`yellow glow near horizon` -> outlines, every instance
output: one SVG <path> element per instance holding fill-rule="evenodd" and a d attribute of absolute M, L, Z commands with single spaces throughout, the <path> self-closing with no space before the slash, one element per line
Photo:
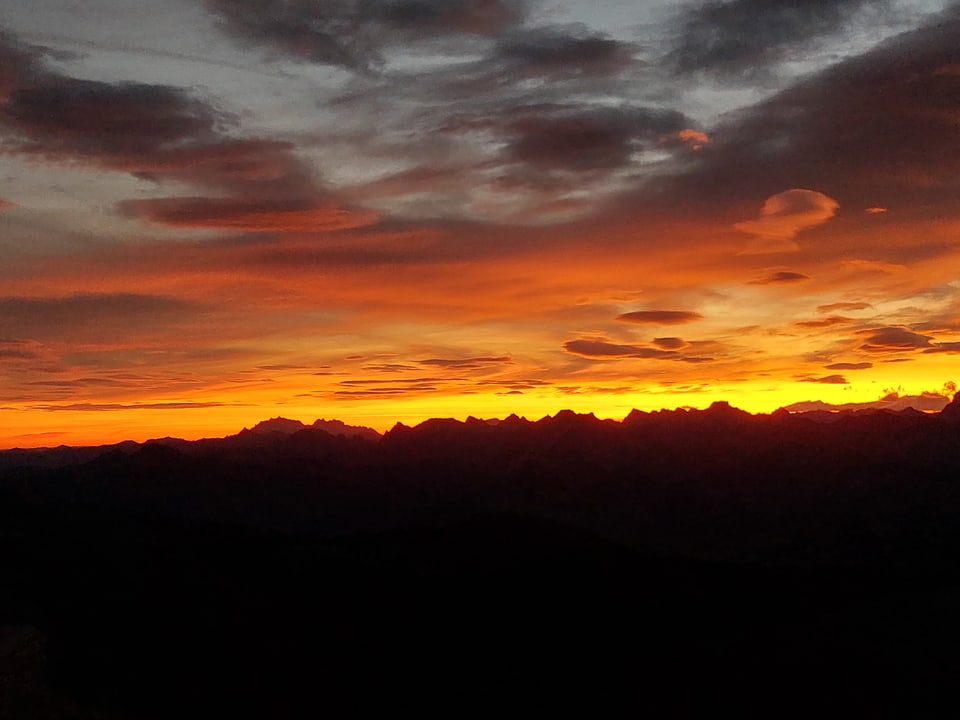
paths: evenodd
<path fill-rule="evenodd" d="M 309 424 L 318 419 L 339 419 L 348 424 L 370 427 L 382 433 L 399 423 L 414 425 L 437 416 L 464 420 L 470 416 L 489 419 L 515 414 L 533 420 L 567 409 L 580 413 L 592 413 L 599 418 L 621 420 L 632 410 L 651 411 L 689 407 L 702 409 L 720 400 L 753 414 L 770 413 L 780 407 L 816 398 L 830 404 L 875 402 L 891 390 L 907 395 L 942 391 L 944 382 L 937 387 L 897 382 L 893 373 L 850 385 L 818 385 L 814 394 L 810 383 L 767 380 L 719 385 L 681 392 L 663 385 L 616 392 L 587 391 L 570 394 L 551 388 L 538 388 L 520 395 L 497 395 L 492 393 L 434 394 L 418 397 L 358 400 L 334 403 L 307 398 L 280 403 L 271 402 L 270 391 L 258 390 L 213 399 L 157 398 L 108 409 L 42 411 L 7 407 L 0 411 L 0 448 L 111 444 L 125 440 L 141 441 L 171 435 L 189 440 L 230 435 L 271 417 L 282 416 Z"/>

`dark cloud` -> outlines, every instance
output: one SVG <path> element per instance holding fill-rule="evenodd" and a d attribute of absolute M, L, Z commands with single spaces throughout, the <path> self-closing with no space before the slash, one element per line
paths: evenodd
<path fill-rule="evenodd" d="M 499 41 L 494 58 L 502 63 L 501 71 L 523 77 L 544 77 L 556 79 L 574 76 L 595 76 L 614 75 L 629 66 L 633 60 L 634 49 L 632 45 L 601 35 L 591 34 L 582 29 L 577 29 L 573 32 L 566 28 L 547 28 L 515 33 Z"/>
<path fill-rule="evenodd" d="M 622 314 L 616 317 L 617 320 L 627 322 L 640 324 L 671 325 L 683 324 L 693 322 L 704 318 L 699 313 L 688 311 L 646 310 L 648 311 L 635 311 Z"/>
<path fill-rule="evenodd" d="M 678 353 L 669 351 L 632 345 L 624 345 L 611 343 L 603 340 L 595 340 L 582 339 L 565 342 L 563 347 L 567 352 L 585 357 L 600 359 L 623 358 L 640 358 L 675 359 L 680 357 Z"/>
<path fill-rule="evenodd" d="M 9 38 L 0 37 L 0 59 L 11 55 L 13 70 L 4 68 L 2 82 L 9 90 L 0 96 L 0 129 L 7 132 L 0 148 L 5 152 L 57 162 L 86 164 L 159 183 L 174 181 L 201 189 L 201 196 L 158 198 L 120 202 L 120 212 L 168 225 L 259 232 L 299 232 L 335 230 L 367 224 L 376 219 L 372 213 L 338 208 L 327 198 L 310 166 L 296 156 L 291 143 L 251 138 L 240 139 L 230 134 L 237 121 L 193 92 L 170 86 L 135 83 L 108 83 L 67 77 L 45 67 L 39 54 L 19 51 Z"/>
<path fill-rule="evenodd" d="M 508 160 L 543 169 L 578 171 L 609 170 L 627 166 L 632 162 L 633 154 L 643 148 L 646 143 L 656 143 L 661 136 L 677 132 L 690 124 L 685 116 L 676 111 L 652 108 L 615 109 L 611 108 L 588 109 L 578 108 L 528 108 L 516 119 L 509 121 L 497 130 L 508 139 L 506 154 Z"/>
<path fill-rule="evenodd" d="M 24 44 L 0 29 L 0 102 L 6 101 L 10 94 L 20 87 L 32 84 L 40 76 L 44 74 L 42 63 L 48 52 L 43 48 Z"/>
<path fill-rule="evenodd" d="M 665 350 L 677 350 L 686 347 L 687 343 L 682 339 L 678 337 L 662 337 L 653 339 L 653 344 Z"/>
<path fill-rule="evenodd" d="M 293 58 L 368 72 L 383 63 L 383 51 L 388 47 L 450 35 L 492 36 L 519 22 L 525 15 L 525 3 L 521 0 L 206 0 L 206 5 L 222 20 L 225 31 L 242 42 L 271 49 Z"/>
<path fill-rule="evenodd" d="M 894 352 L 908 350 L 931 348 L 931 337 L 913 332 L 906 328 L 893 326 L 862 332 L 865 337 L 865 343 L 861 346 L 862 350 L 874 352 Z"/>
<path fill-rule="evenodd" d="M 416 37 L 428 37 L 433 34 L 472 34 L 484 36 L 493 36 L 518 23 L 525 17 L 528 3 L 524 0 L 382 0 L 373 3 L 368 0 L 367 7 L 385 26 L 408 31 Z"/>
<path fill-rule="evenodd" d="M 823 37 L 840 35 L 864 8 L 876 11 L 890 5 L 885 0 L 806 0 L 799 2 L 788 0 L 729 0 L 708 2 L 689 7 L 679 18 L 679 29 L 674 46 L 668 57 L 669 64 L 681 74 L 706 73 L 718 76 L 732 76 L 742 81 L 745 77 L 763 78 L 772 66 Z"/>
<path fill-rule="evenodd" d="M 651 190 L 656 203 L 689 201 L 725 203 L 769 195 L 770 187 L 817 187 L 845 207 L 865 207 L 895 192 L 904 208 L 916 200 L 926 204 L 953 203 L 960 189 L 955 160 L 960 153 L 960 138 L 955 125 L 960 106 L 960 75 L 937 73 L 939 69 L 956 63 L 956 48 L 960 46 L 960 5 L 918 30 L 902 34 L 861 55 L 840 62 L 811 75 L 769 99 L 735 115 L 711 132 L 712 143 L 697 155 L 696 165 Z"/>
<path fill-rule="evenodd" d="M 792 283 L 812 279 L 808 276 L 797 272 L 781 271 L 772 274 L 764 278 L 754 280 L 749 282 L 749 284 L 757 285 L 778 284 Z"/>
<path fill-rule="evenodd" d="M 819 320 L 799 321 L 794 323 L 795 326 L 806 328 L 822 328 L 851 323 L 854 320 L 841 316 L 831 316 Z"/>
<path fill-rule="evenodd" d="M 97 158 L 113 156 L 142 156 L 157 152 L 162 146 L 200 138 L 211 138 L 221 118 L 209 105 L 181 90 L 171 87 L 131 83 L 115 84 L 51 76 L 36 85 L 14 89 L 0 108 L 0 123 L 24 138 L 11 144 L 13 150 L 25 153 L 58 157 Z"/>
<path fill-rule="evenodd" d="M 868 369 L 873 367 L 873 363 L 869 362 L 859 362 L 857 363 L 841 362 L 839 363 L 835 363 L 825 366 L 826 369 L 833 370 L 845 370 L 847 371 Z"/>
<path fill-rule="evenodd" d="M 473 369 L 486 366 L 506 364 L 512 362 L 512 358 L 508 356 L 486 356 L 482 357 L 477 357 L 461 359 L 450 359 L 436 358 L 418 361 L 419 364 L 428 366 L 448 368 L 465 369 Z"/>
<path fill-rule="evenodd" d="M 932 347 L 924 350 L 923 353 L 960 353 L 960 342 L 946 342 L 944 343 L 937 343 Z"/>
<path fill-rule="evenodd" d="M 839 302 L 817 306 L 817 312 L 821 313 L 832 312 L 838 310 L 860 310 L 873 307 L 869 303 L 861 302 Z"/>
<path fill-rule="evenodd" d="M 836 374 L 820 377 L 806 377 L 802 378 L 803 383 L 804 382 L 826 384 L 849 384 L 847 380 L 844 376 Z"/>

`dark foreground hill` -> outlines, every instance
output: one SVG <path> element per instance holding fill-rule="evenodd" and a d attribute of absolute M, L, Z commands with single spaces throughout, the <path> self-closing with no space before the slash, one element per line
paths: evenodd
<path fill-rule="evenodd" d="M 671 713 L 748 704 L 770 715 L 835 713 L 841 705 L 908 716 L 931 715 L 952 701 L 960 664 L 957 610 L 960 605 L 960 404 L 956 400 L 938 415 L 880 412 L 824 418 L 783 413 L 754 417 L 721 403 L 708 410 L 632 414 L 621 423 L 566 412 L 534 423 L 513 416 L 498 422 L 436 420 L 378 436 L 331 423 L 313 427 L 275 420 L 229 438 L 189 443 L 172 439 L 53 455 L 0 455 L 0 541 L 5 582 L 0 593 L 0 717 L 157 717 L 238 714 L 266 717 L 317 716 L 340 707 L 463 714 L 472 710 L 539 713 L 583 703 L 594 715 L 615 700 Z"/>

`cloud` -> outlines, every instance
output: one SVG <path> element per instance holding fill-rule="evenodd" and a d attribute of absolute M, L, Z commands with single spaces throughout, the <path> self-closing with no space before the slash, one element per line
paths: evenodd
<path fill-rule="evenodd" d="M 944 342 L 934 344 L 934 346 L 923 351 L 925 353 L 948 353 L 952 354 L 956 353 L 960 353 L 960 342 Z"/>
<path fill-rule="evenodd" d="M 899 411 L 911 408 L 926 412 L 938 412 L 950 402 L 950 398 L 936 393 L 923 393 L 919 395 L 902 395 L 895 392 L 888 394 L 876 401 L 868 402 L 837 404 L 831 404 L 820 401 L 804 401 L 785 406 L 786 411 L 795 412 L 825 411 L 830 412 L 874 410 L 888 410 Z"/>
<path fill-rule="evenodd" d="M 954 158 L 960 155 L 960 136 L 954 130 L 960 106 L 960 76 L 936 73 L 937 68 L 956 62 L 956 49 L 960 44 L 960 7 L 952 3 L 944 13 L 923 16 L 926 25 L 879 43 L 872 49 L 809 73 L 785 89 L 745 109 L 712 128 L 710 153 L 698 153 L 698 162 L 658 187 L 657 201 L 697 197 L 700 203 L 738 202 L 772 187 L 818 187 L 845 207 L 869 208 L 880 198 L 895 194 L 900 205 L 907 208 L 919 200 L 933 207 L 953 202 L 960 191 Z M 744 10 L 752 3 L 762 15 L 764 6 L 778 8 L 772 17 L 792 11 L 802 4 L 733 0 L 741 23 L 752 26 Z M 763 33 L 743 35 L 747 57 L 768 41 Z M 724 49 L 739 41 L 725 30 L 729 23 L 720 23 Z M 773 248 L 793 249 L 792 238 L 772 240 Z M 700 67 L 700 60 L 715 66 L 696 52 L 690 70 Z M 817 0 L 802 6 L 825 6 L 827 0 Z M 713 32 L 706 23 L 704 32 Z"/>
<path fill-rule="evenodd" d="M 706 145 L 710 143 L 710 137 L 705 132 L 689 128 L 685 128 L 678 131 L 671 136 L 662 138 L 662 142 L 666 143 L 672 140 L 688 145 L 692 149 L 696 151 L 700 150 Z"/>
<path fill-rule="evenodd" d="M 14 149 L 29 154 L 79 157 L 124 156 L 149 154 L 164 145 L 204 137 L 211 137 L 221 118 L 209 105 L 181 90 L 166 86 L 131 83 L 115 84 L 51 76 L 40 84 L 16 89 L 7 98 L 0 111 L 0 121 L 13 131 L 22 133 L 26 138 Z"/>
<path fill-rule="evenodd" d="M 634 49 L 632 45 L 601 35 L 589 33 L 584 28 L 539 28 L 516 32 L 499 41 L 494 55 L 496 60 L 503 64 L 503 71 L 521 77 L 544 77 L 554 79 L 575 76 L 593 77 L 618 74 L 632 63 Z"/>
<path fill-rule="evenodd" d="M 127 201 L 120 204 L 121 211 L 129 215 L 142 216 L 152 222 L 176 227 L 201 228 L 264 233 L 294 233 L 329 232 L 366 226 L 376 222 L 378 215 L 369 211 L 354 211 L 339 207 L 286 208 L 280 203 L 249 203 L 242 199 L 220 198 L 185 197 Z"/>
<path fill-rule="evenodd" d="M 871 352 L 896 352 L 900 351 L 930 348 L 932 337 L 913 332 L 903 327 L 891 326 L 859 333 L 865 336 L 865 342 L 859 349 Z"/>
<path fill-rule="evenodd" d="M 635 311 L 622 314 L 615 318 L 620 321 L 641 324 L 668 325 L 684 324 L 700 320 L 704 317 L 698 313 L 689 311 L 646 310 L 648 311 Z"/>
<path fill-rule="evenodd" d="M 30 83 L 39 72 L 47 51 L 42 47 L 25 44 L 0 29 L 0 102 L 6 102 L 11 93 L 23 85 Z"/>
<path fill-rule="evenodd" d="M 803 281 L 810 280 L 810 277 L 801 273 L 786 271 L 778 271 L 764 278 L 753 280 L 748 283 L 754 285 L 781 284 L 793 283 Z"/>
<path fill-rule="evenodd" d="M 866 309 L 873 307 L 869 303 L 863 302 L 839 302 L 837 303 L 825 304 L 817 307 L 817 312 L 822 313 L 842 310 L 852 311 Z"/>
<path fill-rule="evenodd" d="M 841 362 L 839 363 L 835 363 L 825 366 L 826 369 L 833 370 L 839 370 L 852 371 L 869 369 L 873 367 L 873 363 L 869 362 L 859 362 L 857 363 Z"/>
<path fill-rule="evenodd" d="M 67 411 L 72 412 L 101 412 L 139 410 L 172 410 L 201 409 L 215 407 L 223 407 L 231 404 L 219 402 L 164 402 L 160 403 L 133 403 L 129 404 L 115 403 L 77 403 L 61 405 L 46 404 L 30 406 L 29 409 L 51 412 Z"/>
<path fill-rule="evenodd" d="M 507 137 L 506 156 L 509 160 L 536 168 L 573 171 L 609 170 L 627 166 L 632 162 L 634 153 L 643 148 L 645 141 L 655 145 L 661 135 L 674 132 L 688 124 L 688 120 L 681 114 L 672 110 L 639 107 L 635 108 L 564 108 L 527 111 L 517 118 L 501 126 L 498 131 Z"/>
<path fill-rule="evenodd" d="M 463 369 L 474 369 L 487 366 L 507 364 L 512 362 L 512 358 L 508 356 L 486 356 L 461 359 L 454 359 L 434 358 L 425 360 L 417 361 L 419 364 L 436 367 Z"/>
<path fill-rule="evenodd" d="M 714 76 L 735 78 L 742 83 L 745 78 L 762 79 L 770 70 L 771 66 L 822 37 L 840 35 L 864 8 L 875 9 L 878 4 L 872 0 L 809 0 L 797 3 L 763 0 L 716 0 L 687 7 L 678 18 L 678 32 L 667 61 L 676 72 L 683 74 L 707 73 Z M 880 2 L 882 8 L 889 2 Z"/>
<path fill-rule="evenodd" d="M 219 17 L 226 32 L 241 42 L 271 49 L 293 58 L 360 71 L 371 71 L 383 64 L 383 52 L 387 47 L 452 35 L 494 36 L 522 20 L 525 15 L 525 3 L 519 0 L 206 0 L 207 7 Z"/>
<path fill-rule="evenodd" d="M 853 322 L 853 319 L 840 316 L 831 316 L 819 320 L 799 321 L 794 323 L 795 326 L 806 328 L 818 328 L 829 327 Z"/>
<path fill-rule="evenodd" d="M 684 348 L 688 345 L 684 340 L 678 337 L 661 337 L 653 339 L 653 344 L 662 349 L 669 350 L 676 350 Z"/>
<path fill-rule="evenodd" d="M 201 307 L 193 302 L 175 297 L 127 293 L 112 294 L 80 294 L 63 297 L 0 297 L 0 335 L 21 339 L 52 340 L 74 339 L 89 342 L 107 342 L 134 334 L 151 333 L 160 325 L 167 326 L 199 311 Z"/>
<path fill-rule="evenodd" d="M 887 213 L 887 208 L 882 207 L 878 206 L 872 206 L 865 209 L 865 213 L 873 215 L 878 215 Z"/>
<path fill-rule="evenodd" d="M 604 340 L 596 340 L 581 339 L 564 342 L 564 348 L 567 352 L 585 357 L 597 359 L 630 358 L 676 359 L 680 357 L 678 353 L 669 351 L 632 345 L 615 344 Z"/>
<path fill-rule="evenodd" d="M 835 374 L 833 375 L 818 377 L 806 377 L 802 378 L 803 383 L 804 382 L 826 384 L 849 384 L 846 378 L 841 375 Z"/>
<path fill-rule="evenodd" d="M 770 197 L 764 202 L 759 219 L 737 223 L 734 227 L 743 232 L 755 235 L 758 239 L 748 245 L 740 254 L 757 254 L 791 252 L 800 249 L 793 237 L 803 230 L 821 225 L 834 216 L 839 206 L 837 201 L 822 193 L 810 190 L 794 188 Z"/>
<path fill-rule="evenodd" d="M 291 143 L 233 136 L 237 119 L 221 111 L 195 93 L 172 86 L 137 83 L 111 83 L 67 77 L 46 68 L 40 55 L 18 52 L 19 61 L 2 81 L 10 90 L 0 98 L 0 128 L 8 134 L 2 148 L 5 152 L 56 163 L 79 164 L 125 173 L 158 183 L 174 181 L 202 189 L 203 195 L 126 201 L 119 204 L 120 213 L 167 225 L 255 232 L 302 232 L 340 229 L 372 223 L 376 216 L 368 211 L 340 208 L 325 195 L 311 167 L 297 156 Z M 0 56 L 12 53 L 9 39 L 0 37 Z"/>

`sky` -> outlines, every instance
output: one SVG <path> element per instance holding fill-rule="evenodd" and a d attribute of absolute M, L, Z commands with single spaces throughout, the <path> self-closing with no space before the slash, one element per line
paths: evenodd
<path fill-rule="evenodd" d="M 729 0 L 680 2 L 605 0 L 0 0 L 0 447 L 84 444 L 173 435 L 188 438 L 224 435 L 268 417 L 335 418 L 380 429 L 433 417 L 541 417 L 565 408 L 620 419 L 632 410 L 706 406 L 720 399 L 754 413 L 802 402 L 852 407 L 892 403 L 935 411 L 955 392 L 960 360 L 960 3 L 937 0 Z"/>

